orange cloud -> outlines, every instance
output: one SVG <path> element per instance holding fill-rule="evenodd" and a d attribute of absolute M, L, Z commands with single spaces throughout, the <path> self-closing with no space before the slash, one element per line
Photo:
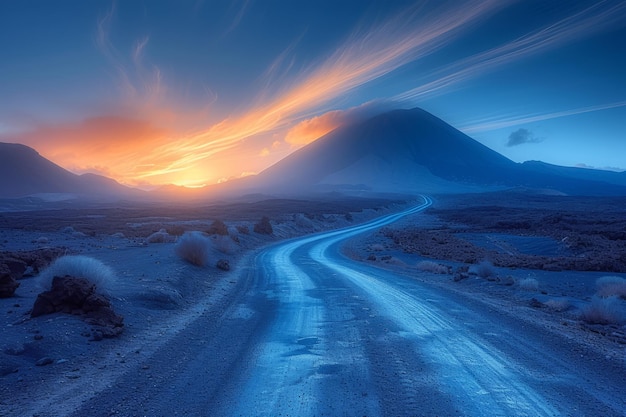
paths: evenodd
<path fill-rule="evenodd" d="M 155 163 L 150 161 L 149 149 L 157 143 L 163 142 L 169 137 L 168 132 L 143 121 L 111 116 L 88 119 L 77 124 L 55 125 L 42 125 L 31 131 L 22 133 L 7 139 L 28 145 L 34 148 L 45 157 L 66 168 L 78 173 L 93 172 L 110 176 L 128 184 L 134 184 L 134 180 L 138 174 L 154 169 Z"/>
<path fill-rule="evenodd" d="M 340 126 L 345 122 L 345 112 L 336 110 L 324 114 L 301 122 L 288 131 L 285 137 L 285 141 L 293 146 L 298 146 L 305 145 L 321 137 Z"/>
<path fill-rule="evenodd" d="M 189 120 L 181 106 L 173 105 L 158 67 L 143 64 L 149 44 L 149 37 L 137 41 L 129 57 L 123 57 L 111 43 L 108 36 L 113 14 L 113 9 L 98 22 L 97 43 L 116 71 L 124 98 L 121 105 L 135 118 L 103 117 L 68 126 L 43 126 L 28 134 L 21 134 L 18 141 L 31 145 L 61 165 L 80 171 L 90 169 L 109 173 L 113 178 L 129 184 L 168 183 L 191 185 L 216 182 L 221 178 L 237 177 L 243 171 L 260 171 L 288 151 L 271 147 L 271 135 L 276 134 L 295 146 L 304 145 L 346 122 L 350 112 L 332 111 L 318 116 L 359 87 L 424 57 L 451 43 L 461 35 L 464 30 L 511 2 L 504 0 L 469 0 L 462 8 L 450 1 L 430 10 L 414 7 L 373 27 L 359 29 L 317 66 L 311 67 L 292 78 L 286 77 L 283 66 L 290 62 L 291 46 L 268 70 L 264 86 L 246 110 L 213 124 L 181 134 L 181 120 L 186 125 L 205 119 L 207 109 L 202 109 Z M 484 74 L 490 69 L 547 49 L 582 35 L 592 28 L 603 27 L 611 12 L 623 17 L 624 5 L 608 7 L 602 2 L 574 16 L 509 43 L 458 61 L 433 74 L 434 80 L 394 98 L 398 100 L 411 100 L 434 91 L 441 91 L 453 84 Z M 207 100 L 210 106 L 214 97 Z"/>
<path fill-rule="evenodd" d="M 389 103 L 381 101 L 372 101 L 359 106 L 344 110 L 333 110 L 312 118 L 301 121 L 288 131 L 285 137 L 285 141 L 294 147 L 302 146 L 312 142 L 341 126 L 363 120 L 369 117 L 382 112 L 389 107 Z"/>

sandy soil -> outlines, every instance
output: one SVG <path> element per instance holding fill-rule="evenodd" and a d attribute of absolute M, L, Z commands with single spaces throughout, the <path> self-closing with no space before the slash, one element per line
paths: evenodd
<path fill-rule="evenodd" d="M 219 307 L 220 301 L 242 288 L 234 272 L 252 250 L 281 239 L 355 224 L 406 207 L 405 202 L 371 199 L 333 202 L 284 200 L 209 207 L 159 207 L 57 210 L 0 213 L 0 252 L 62 247 L 65 253 L 92 256 L 114 269 L 116 278 L 108 290 L 114 309 L 125 318 L 125 330 L 119 338 L 94 341 L 92 328 L 79 316 L 56 314 L 31 319 L 29 314 L 37 294 L 43 290 L 37 283 L 37 275 L 23 278 L 14 298 L 0 299 L 0 381 L 0 416 L 20 415 L 22 405 L 67 391 L 67 404 L 82 402 L 75 389 L 87 383 L 92 391 L 115 383 L 101 375 L 119 375 L 133 363 L 138 364 L 198 316 Z M 580 313 L 594 301 L 597 279 L 607 275 L 626 277 L 620 263 L 624 257 L 624 205 L 618 200 L 553 198 L 515 194 L 504 197 L 494 195 L 438 197 L 433 208 L 375 233 L 358 238 L 344 247 L 346 255 L 377 267 L 391 269 L 506 314 L 536 323 L 557 334 L 576 341 L 620 363 L 626 362 L 626 327 L 623 321 L 604 325 L 585 323 Z M 195 267 L 179 259 L 174 252 L 175 239 L 187 230 L 208 231 L 216 219 L 222 219 L 229 229 L 226 236 L 212 235 L 213 247 L 208 267 Z M 459 280 L 456 269 L 475 266 L 485 259 L 493 263 L 493 275 L 482 277 L 472 272 Z M 272 218 L 273 235 L 253 233 L 254 224 L 264 215 Z M 421 270 L 418 263 L 426 260 L 448 267 L 443 275 Z M 618 299 L 613 307 L 621 318 L 626 318 L 626 300 Z M 218 259 L 228 259 L 233 270 L 223 272 L 214 266 Z M 163 243 L 151 243 L 150 235 L 162 230 Z M 536 280 L 537 286 L 524 287 L 520 284 L 526 279 Z M 46 365 L 36 365 L 45 358 Z"/>
<path fill-rule="evenodd" d="M 583 312 L 599 299 L 596 281 L 601 277 L 614 276 L 625 278 L 626 237 L 620 233 L 626 226 L 626 207 L 614 199 L 544 197 L 544 196 L 505 195 L 507 199 L 490 195 L 439 197 L 432 208 L 367 236 L 363 236 L 346 245 L 344 252 L 347 256 L 386 269 L 392 269 L 412 276 L 416 279 L 491 305 L 496 309 L 539 323 L 556 332 L 578 339 L 620 361 L 626 362 L 626 298 L 611 297 L 610 309 L 616 319 L 607 324 L 591 323 L 583 319 Z M 486 261 L 490 275 L 482 277 L 477 266 Z M 437 273 L 432 272 L 432 264 L 445 266 Z M 557 218 L 555 222 L 546 222 L 546 218 Z"/>
<path fill-rule="evenodd" d="M 314 232 L 342 227 L 364 221 L 398 209 L 405 202 L 379 199 L 344 199 L 339 201 L 317 200 L 312 201 L 280 200 L 208 207 L 120 208 L 33 211 L 0 213 L 0 249 L 2 253 L 60 247 L 63 254 L 84 255 L 100 260 L 115 271 L 115 280 L 102 289 L 106 291 L 116 312 L 124 317 L 125 329 L 119 338 L 94 340 L 94 329 L 80 317 L 59 313 L 30 319 L 30 311 L 38 294 L 46 289 L 39 284 L 37 274 L 28 274 L 19 280 L 20 286 L 12 298 L 0 299 L 0 325 L 2 332 L 0 343 L 0 416 L 19 414 L 21 405 L 31 402 L 36 397 L 44 398 L 48 393 L 79 384 L 108 384 L 112 381 L 98 381 L 103 369 L 114 367 L 123 370 L 127 363 L 146 357 L 175 332 L 238 287 L 234 271 L 241 260 L 253 249 L 279 240 Z M 212 235 L 213 245 L 209 265 L 202 267 L 193 266 L 176 256 L 174 248 L 177 237 L 189 230 L 208 231 L 216 219 L 222 219 L 228 228 L 228 236 Z M 271 236 L 253 232 L 254 225 L 263 216 L 270 217 L 273 230 Z M 223 271 L 215 267 L 219 258 L 230 261 L 231 271 Z M 150 238 L 156 232 L 162 234 L 163 239 Z"/>

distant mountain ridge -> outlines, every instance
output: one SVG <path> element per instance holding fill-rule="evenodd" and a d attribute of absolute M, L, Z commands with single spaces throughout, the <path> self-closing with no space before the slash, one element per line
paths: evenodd
<path fill-rule="evenodd" d="M 481 188 L 500 188 L 523 187 L 554 190 L 569 194 L 602 195 L 626 195 L 626 174 L 578 168 L 559 167 L 542 163 L 517 163 L 490 149 L 424 110 L 417 108 L 408 110 L 395 110 L 375 116 L 365 121 L 337 129 L 293 153 L 261 173 L 253 180 L 256 187 L 270 186 L 276 189 L 291 191 L 303 190 L 307 187 L 352 186 L 360 185 L 373 191 L 406 192 L 456 192 L 477 190 Z"/>
<path fill-rule="evenodd" d="M 0 198 L 15 198 L 43 194 L 52 199 L 66 195 L 94 200 L 200 200 L 247 195 L 303 195 L 313 192 L 341 191 L 355 193 L 451 193 L 491 191 L 516 188 L 539 192 L 578 195 L 626 195 L 626 173 L 557 166 L 535 161 L 516 163 L 480 143 L 424 110 L 395 110 L 372 117 L 364 121 L 341 127 L 289 155 L 257 175 L 200 189 L 186 189 L 174 186 L 164 186 L 150 193 L 126 187 L 109 178 L 92 174 L 76 175 L 44 158 L 33 149 L 21 144 L 0 143 Z"/>
<path fill-rule="evenodd" d="M 92 199 L 113 198 L 125 198 L 140 197 L 141 191 L 126 187 L 109 178 L 100 175 L 90 174 L 77 175 L 55 164 L 42 156 L 35 150 L 25 145 L 9 143 L 0 143 L 0 198 L 17 198 L 40 194 L 63 194 Z"/>

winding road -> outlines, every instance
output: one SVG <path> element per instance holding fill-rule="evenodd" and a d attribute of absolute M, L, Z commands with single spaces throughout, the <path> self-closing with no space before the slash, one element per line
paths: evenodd
<path fill-rule="evenodd" d="M 213 307 L 213 312 L 200 315 L 135 369 L 119 377 L 113 384 L 80 404 L 72 415 L 211 416 L 496 416 L 617 416 L 625 414 L 624 366 L 580 348 L 579 344 L 483 304 L 443 290 L 427 286 L 405 276 L 350 260 L 339 254 L 342 243 L 358 234 L 369 232 L 431 206 L 431 198 L 423 196 L 423 203 L 403 212 L 387 216 L 362 225 L 286 241 L 264 249 L 251 259 L 232 295 Z"/>

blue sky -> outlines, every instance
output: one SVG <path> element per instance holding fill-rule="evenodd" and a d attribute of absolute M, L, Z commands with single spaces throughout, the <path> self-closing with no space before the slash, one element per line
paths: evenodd
<path fill-rule="evenodd" d="M 0 93 L 0 141 L 27 143 L 55 162 L 76 172 L 98 172 L 130 185 L 147 186 L 164 183 L 197 186 L 256 173 L 333 128 L 387 109 L 422 107 L 495 150 L 516 161 L 537 160 L 564 165 L 626 170 L 626 1 L 536 1 L 478 0 L 456 1 L 138 1 L 0 1 Z"/>

